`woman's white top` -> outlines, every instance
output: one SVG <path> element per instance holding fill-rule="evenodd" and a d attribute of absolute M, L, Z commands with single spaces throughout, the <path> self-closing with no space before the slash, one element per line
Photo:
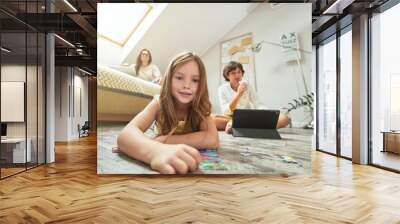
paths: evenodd
<path fill-rule="evenodd" d="M 160 71 L 158 67 L 154 64 L 150 64 L 146 66 L 141 66 L 139 69 L 138 74 L 136 74 L 136 76 L 144 80 L 151 81 L 158 79 L 160 79 L 162 76 Z M 133 65 L 133 68 L 135 68 L 135 65 Z"/>
<path fill-rule="evenodd" d="M 235 90 L 233 90 L 229 82 L 228 82 L 221 85 L 218 90 L 220 107 L 224 115 L 230 116 L 234 113 L 230 110 L 229 105 L 230 103 L 237 93 Z M 239 109 L 257 109 L 258 106 L 256 94 L 254 89 L 249 85 L 248 84 L 247 89 L 239 100 L 239 101 L 236 108 Z"/>

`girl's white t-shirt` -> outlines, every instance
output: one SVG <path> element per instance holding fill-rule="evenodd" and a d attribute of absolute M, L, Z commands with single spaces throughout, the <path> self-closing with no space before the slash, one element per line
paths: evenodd
<path fill-rule="evenodd" d="M 221 85 L 218 90 L 220 108 L 225 115 L 232 116 L 233 112 L 230 110 L 229 105 L 232 100 L 235 96 L 237 92 L 233 90 L 229 82 L 228 82 Z M 257 102 L 257 99 L 255 91 L 249 84 L 247 88 L 247 89 L 240 99 L 238 103 L 236 108 L 239 109 L 257 109 L 259 106 Z"/>

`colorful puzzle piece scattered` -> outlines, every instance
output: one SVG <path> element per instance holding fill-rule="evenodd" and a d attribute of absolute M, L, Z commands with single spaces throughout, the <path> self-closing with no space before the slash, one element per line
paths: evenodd
<path fill-rule="evenodd" d="M 205 150 L 199 150 L 201 157 L 202 155 L 203 161 L 200 163 L 199 168 L 202 170 L 227 170 L 227 169 L 223 163 L 221 161 L 218 154 L 217 150 L 203 149 Z"/>
<path fill-rule="evenodd" d="M 203 160 L 203 161 L 200 165 L 200 169 L 203 170 L 227 170 L 227 169 L 224 164 L 223 164 L 219 161 L 213 161 L 207 160 Z"/>
<path fill-rule="evenodd" d="M 200 154 L 202 157 L 203 158 L 217 158 L 219 157 L 217 151 L 215 150 L 205 149 L 203 150 L 199 150 Z"/>

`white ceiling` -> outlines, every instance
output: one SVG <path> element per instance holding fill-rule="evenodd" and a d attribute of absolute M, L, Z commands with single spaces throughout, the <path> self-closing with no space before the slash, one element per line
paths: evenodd
<path fill-rule="evenodd" d="M 178 4 L 170 3 L 139 41 L 133 49 L 129 49 L 129 53 L 123 60 L 124 63 L 135 63 L 137 55 L 141 49 L 146 48 L 151 51 L 153 58 L 153 62 L 159 66 L 163 73 L 172 57 L 185 49 L 192 50 L 199 55 L 204 54 L 207 50 L 220 41 L 221 38 L 238 24 L 238 23 L 255 9 L 259 3 L 194 3 Z"/>

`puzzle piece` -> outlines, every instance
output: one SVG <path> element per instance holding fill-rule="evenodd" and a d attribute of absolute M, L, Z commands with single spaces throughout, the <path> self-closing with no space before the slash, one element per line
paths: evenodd
<path fill-rule="evenodd" d="M 227 170 L 227 169 L 220 159 L 217 150 L 205 149 L 201 150 L 199 150 L 200 153 L 203 159 L 204 160 L 200 163 L 199 168 L 202 170 Z"/>
<path fill-rule="evenodd" d="M 296 163 L 297 165 L 297 161 L 291 157 L 289 156 L 282 156 L 281 154 L 280 158 L 281 158 L 283 162 L 290 163 Z"/>
<path fill-rule="evenodd" d="M 216 150 L 213 150 L 206 149 L 202 150 L 199 150 L 201 156 L 204 157 L 219 157 L 219 156 Z"/>
<path fill-rule="evenodd" d="M 203 170 L 227 170 L 226 166 L 220 162 L 219 161 L 215 161 L 203 160 L 203 161 L 200 165 L 200 169 Z"/>
<path fill-rule="evenodd" d="M 200 169 L 205 170 L 213 170 L 214 165 L 213 164 L 212 162 L 207 160 L 203 160 L 201 164 L 200 165 Z"/>

